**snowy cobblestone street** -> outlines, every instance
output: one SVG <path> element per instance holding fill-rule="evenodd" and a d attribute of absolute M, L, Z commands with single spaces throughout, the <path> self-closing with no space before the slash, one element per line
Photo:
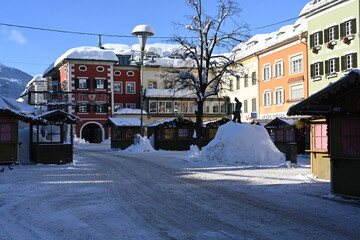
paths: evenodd
<path fill-rule="evenodd" d="M 27 165 L 15 166 L 13 171 L 6 168 L 0 175 L 0 230 L 0 239 L 357 239 L 359 234 L 360 210 L 358 201 L 347 201 L 331 195 L 329 182 L 317 180 L 311 177 L 308 158 L 300 158 L 298 165 L 292 167 L 276 166 L 222 165 L 189 160 L 187 152 L 158 151 L 150 153 L 128 153 L 113 151 L 105 144 L 90 144 L 77 147 L 75 151 L 75 163 L 64 165 Z"/>

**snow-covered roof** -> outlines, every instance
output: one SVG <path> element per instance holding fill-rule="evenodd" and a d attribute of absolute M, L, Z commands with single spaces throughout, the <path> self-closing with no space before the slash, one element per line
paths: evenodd
<path fill-rule="evenodd" d="M 78 47 L 70 49 L 63 54 L 53 63 L 46 69 L 43 75 L 45 75 L 49 72 L 61 62 L 66 59 L 74 59 L 89 60 L 108 61 L 112 61 L 116 62 L 118 61 L 118 57 L 116 56 L 115 52 L 111 50 L 103 49 L 96 47 L 86 46 L 82 46 L 84 47 Z"/>
<path fill-rule="evenodd" d="M 302 16 L 304 16 L 316 10 L 333 2 L 339 1 L 337 0 L 312 0 L 304 6 L 304 7 L 299 14 L 300 18 Z"/>
<path fill-rule="evenodd" d="M 141 122 L 140 119 L 136 118 L 109 118 L 109 122 L 110 120 L 112 124 L 116 126 L 141 126 Z"/>
<path fill-rule="evenodd" d="M 148 127 L 155 127 L 168 122 L 174 121 L 176 118 L 168 118 L 170 119 L 166 119 L 151 123 L 146 126 Z"/>
<path fill-rule="evenodd" d="M 196 98 L 195 91 L 193 90 L 183 90 L 165 89 L 146 89 L 145 93 L 145 97 L 150 97 L 155 98 L 153 97 L 162 98 L 167 98 L 171 97 L 172 98 Z"/>
<path fill-rule="evenodd" d="M 37 74 L 39 75 L 36 75 L 30 80 L 26 86 L 27 89 L 29 86 L 35 82 L 46 82 L 47 80 L 45 77 L 44 79 L 42 74 Z"/>
<path fill-rule="evenodd" d="M 0 109 L 4 109 L 13 111 L 14 113 L 23 114 L 32 114 L 35 112 L 35 108 L 32 106 L 28 104 L 16 101 L 15 99 L 4 97 L 0 95 Z"/>

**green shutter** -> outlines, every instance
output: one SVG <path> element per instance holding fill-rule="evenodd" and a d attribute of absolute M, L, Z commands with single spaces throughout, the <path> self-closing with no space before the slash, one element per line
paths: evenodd
<path fill-rule="evenodd" d="M 335 71 L 338 72 L 339 72 L 340 69 L 339 64 L 339 58 L 335 58 Z"/>
<path fill-rule="evenodd" d="M 320 45 L 323 44 L 323 33 L 321 30 L 319 33 L 319 43 Z"/>
<path fill-rule="evenodd" d="M 350 33 L 354 34 L 358 31 L 355 30 L 357 30 L 356 21 L 356 19 L 352 19 L 351 22 L 352 20 L 352 32 Z"/>
<path fill-rule="evenodd" d="M 339 26 L 337 25 L 333 28 L 335 28 L 335 39 L 339 39 Z"/>
<path fill-rule="evenodd" d="M 311 78 L 313 78 L 315 74 L 315 64 L 311 64 L 310 67 L 310 74 Z"/>
<path fill-rule="evenodd" d="M 325 63 L 325 74 L 329 74 L 329 60 L 326 60 Z"/>
<path fill-rule="evenodd" d="M 357 68 L 357 53 L 354 53 L 352 54 L 353 66 L 351 67 L 356 68 Z"/>
<path fill-rule="evenodd" d="M 340 26 L 340 37 L 342 38 L 346 36 L 346 31 L 345 33 L 346 28 L 345 27 L 345 23 L 341 23 Z"/>
<path fill-rule="evenodd" d="M 314 46 L 314 34 L 311 34 L 310 37 L 310 48 L 313 48 Z"/>
<path fill-rule="evenodd" d="M 341 56 L 341 69 L 342 71 L 346 70 L 346 56 Z"/>
<path fill-rule="evenodd" d="M 325 29 L 324 32 L 324 37 L 325 43 L 329 42 L 329 29 Z"/>
<path fill-rule="evenodd" d="M 75 79 L 75 88 L 78 89 L 79 87 L 79 79 L 77 79 L 79 78 Z"/>
<path fill-rule="evenodd" d="M 321 62 L 319 63 L 320 65 L 320 75 L 323 75 L 324 73 L 324 65 L 323 67 L 324 63 L 325 62 Z"/>

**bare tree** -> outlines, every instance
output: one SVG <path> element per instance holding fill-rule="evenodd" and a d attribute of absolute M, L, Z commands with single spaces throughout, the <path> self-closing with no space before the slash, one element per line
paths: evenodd
<path fill-rule="evenodd" d="M 247 32 L 248 28 L 247 24 L 239 24 L 235 19 L 241 11 L 237 2 L 232 0 L 219 0 L 217 8 L 217 16 L 213 17 L 207 15 L 203 7 L 203 0 L 187 0 L 187 4 L 194 10 L 195 14 L 190 19 L 190 25 L 179 24 L 177 25 L 184 27 L 192 33 L 193 37 L 189 38 L 177 36 L 173 38 L 174 42 L 178 43 L 185 49 L 186 55 L 192 59 L 194 63 L 194 68 L 187 71 L 179 71 L 179 77 L 175 82 L 176 89 L 193 88 L 197 96 L 196 123 L 196 132 L 198 140 L 202 137 L 201 127 L 203 119 L 203 110 L 204 102 L 208 97 L 216 95 L 220 92 L 225 84 L 224 74 L 231 74 L 235 64 L 235 52 L 230 50 L 235 46 L 248 38 Z M 223 54 L 215 54 L 216 50 L 225 48 L 228 50 L 229 53 Z M 224 25 L 229 22 L 236 26 L 230 30 L 225 30 L 227 26 Z"/>

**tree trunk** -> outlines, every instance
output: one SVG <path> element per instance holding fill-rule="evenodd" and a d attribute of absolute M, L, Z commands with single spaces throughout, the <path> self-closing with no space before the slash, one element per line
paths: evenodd
<path fill-rule="evenodd" d="M 202 129 L 203 113 L 203 109 L 204 101 L 202 100 L 199 101 L 197 101 L 197 111 L 195 112 L 196 114 L 195 130 L 196 132 L 196 140 L 195 144 L 197 145 L 200 150 L 202 146 L 203 133 Z"/>

